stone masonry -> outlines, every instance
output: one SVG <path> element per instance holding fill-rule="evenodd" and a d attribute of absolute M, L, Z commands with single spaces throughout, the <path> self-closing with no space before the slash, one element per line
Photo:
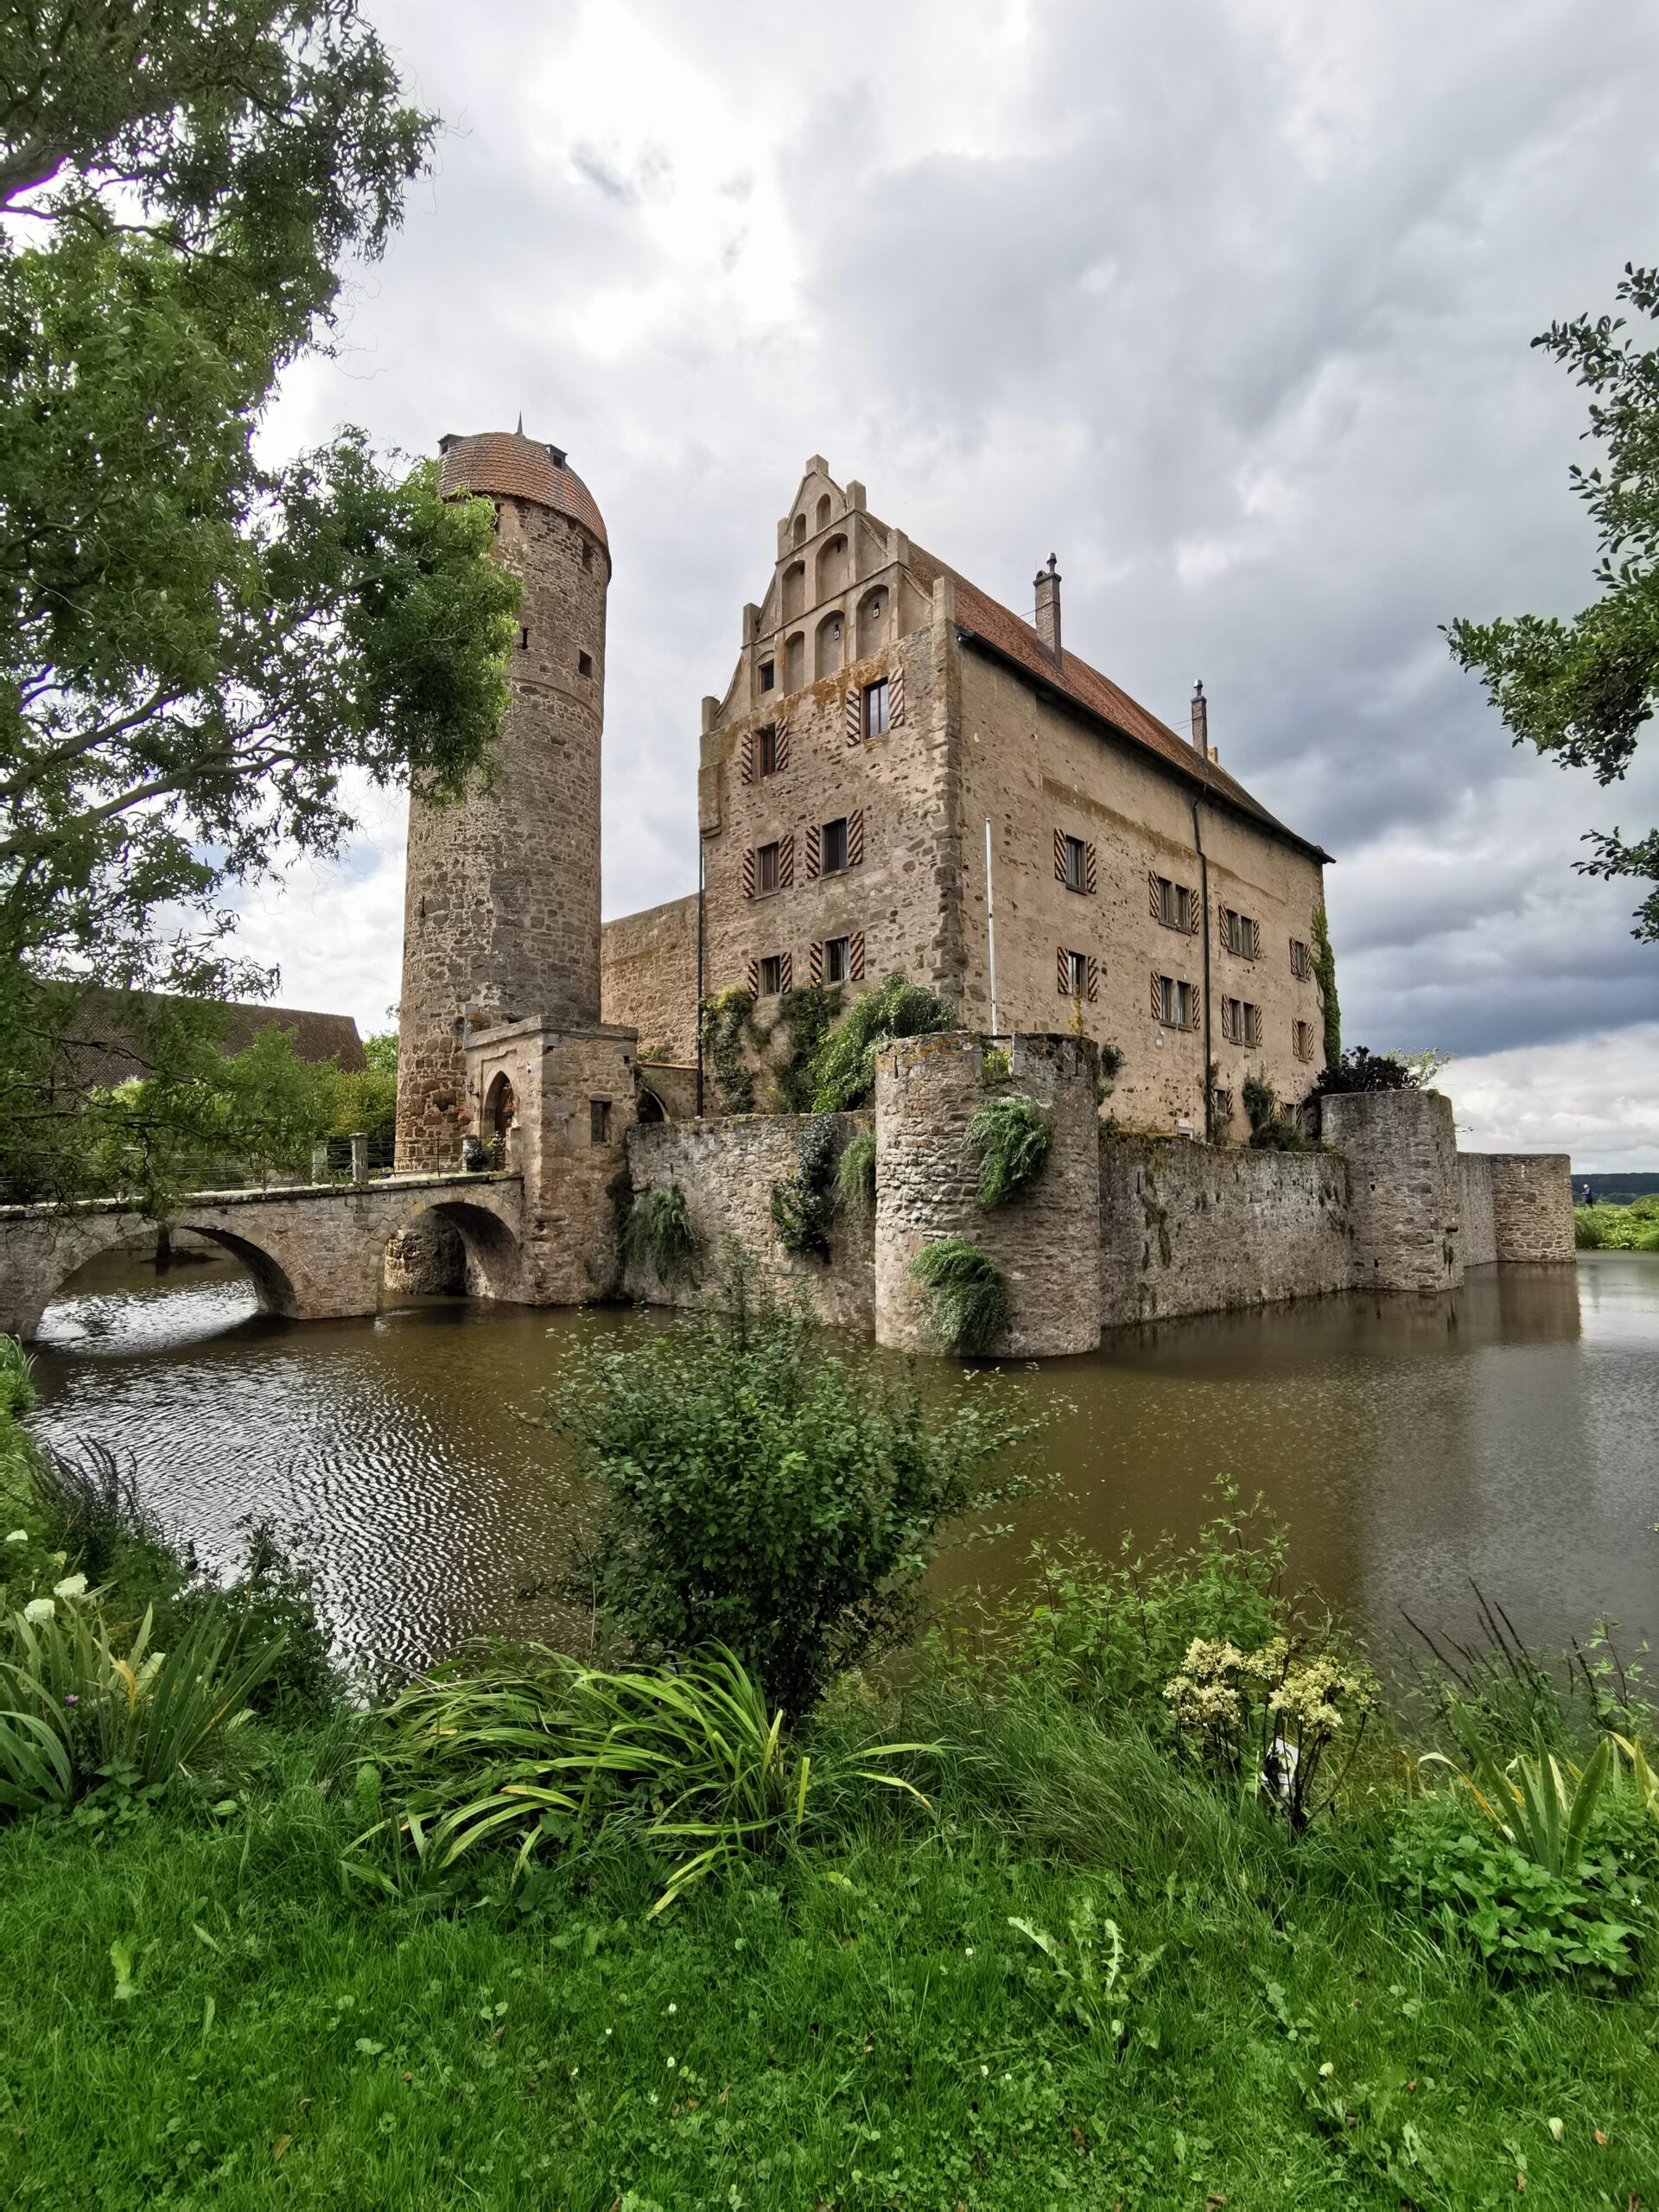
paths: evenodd
<path fill-rule="evenodd" d="M 600 785 L 609 552 L 597 505 L 556 449 L 521 436 L 492 434 L 444 441 L 442 482 L 446 493 L 489 495 L 496 505 L 499 557 L 524 581 L 518 643 L 509 671 L 511 702 L 489 772 L 462 806 L 435 806 L 411 794 L 406 878 L 397 1116 L 397 1165 L 423 1170 L 455 1164 L 464 1133 L 463 1063 L 468 1033 L 533 1015 L 577 1027 L 600 1021 Z"/>
<path fill-rule="evenodd" d="M 635 1027 L 646 1051 L 665 1048 L 667 1059 L 678 1065 L 695 1062 L 696 1052 L 696 961 L 697 899 L 696 893 L 603 925 L 601 950 L 602 1019 L 607 1025 Z"/>
<path fill-rule="evenodd" d="M 1508 1264 L 1559 1264 L 1573 1261 L 1573 1225 L 1570 1158 L 1564 1154 L 1490 1154 L 1492 1216 L 1496 1257 Z"/>
<path fill-rule="evenodd" d="M 988 1096 L 985 1037 L 957 1032 L 896 1040 L 878 1054 L 876 1090 L 877 1195 L 875 1261 L 875 1334 L 878 1344 L 902 1349 L 938 1348 L 927 1325 L 924 1293 L 911 1268 L 924 1246 L 953 1236 L 976 1243 L 1007 1277 L 1013 1313 L 1007 1340 L 995 1350 L 1011 1357 L 1050 1356 L 1091 1350 L 1099 1343 L 1099 1138 L 1096 1111 L 1097 1058 L 1090 1042 L 1064 1036 L 1020 1036 L 1012 1039 L 1009 1088 L 1046 1107 L 1053 1116 L 1053 1143 L 1044 1173 L 1028 1194 L 988 1211 L 976 1202 L 980 1161 L 967 1133 L 973 1113 Z"/>
<path fill-rule="evenodd" d="M 1323 1136 L 1347 1158 L 1355 1240 L 1355 1288 L 1429 1292 L 1453 1288 L 1463 1281 L 1462 1188 L 1451 1101 L 1438 1092 L 1408 1090 L 1332 1096 L 1321 1103 Z"/>

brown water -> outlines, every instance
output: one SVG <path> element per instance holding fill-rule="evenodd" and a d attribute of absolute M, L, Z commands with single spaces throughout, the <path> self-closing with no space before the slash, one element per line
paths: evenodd
<path fill-rule="evenodd" d="M 945 1562 L 941 1594 L 970 1579 L 994 1588 L 1014 1580 L 1032 1537 L 1076 1533 L 1101 1546 L 1197 1528 L 1217 1476 L 1265 1494 L 1290 1531 L 1295 1573 L 1386 1638 L 1400 1631 L 1400 1610 L 1454 1632 L 1471 1625 L 1472 1577 L 1535 1639 L 1559 1641 L 1610 1615 L 1635 1639 L 1659 1630 L 1659 1256 L 1597 1252 L 1572 1270 L 1488 1271 L 1447 1300 L 1344 1297 L 1122 1333 L 1099 1353 L 1010 1375 L 1056 1416 L 1039 1448 L 1065 1487 L 1023 1509 L 1014 1535 Z M 552 1618 L 545 1586 L 567 1555 L 582 1503 L 563 1447 L 520 1418 L 582 1343 L 662 1325 L 658 1317 L 430 1302 L 359 1321 L 292 1325 L 254 1317 L 251 1287 L 225 1262 L 156 1278 L 146 1266 L 109 1259 L 48 1312 L 37 1357 L 37 1433 L 54 1441 L 94 1436 L 135 1455 L 144 1495 L 209 1565 L 233 1557 L 243 1517 L 268 1513 L 318 1567 L 330 1617 L 351 1655 L 393 1667 L 415 1663 L 482 1626 L 543 1633 Z"/>

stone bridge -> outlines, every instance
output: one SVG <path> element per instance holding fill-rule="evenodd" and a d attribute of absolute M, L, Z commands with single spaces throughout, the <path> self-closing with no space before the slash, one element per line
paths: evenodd
<path fill-rule="evenodd" d="M 522 1177 L 474 1173 L 401 1177 L 385 1182 L 196 1194 L 170 1218 L 169 1227 L 207 1238 L 236 1255 L 253 1281 L 262 1311 L 302 1320 L 373 1313 L 380 1301 L 387 1242 L 423 1216 L 435 1215 L 457 1231 L 466 1252 L 467 1287 L 481 1296 L 510 1300 L 525 1298 Z M 151 1233 L 155 1224 L 123 1201 L 64 1208 L 0 1207 L 0 1333 L 31 1339 L 45 1307 L 65 1282 L 90 1259 Z"/>

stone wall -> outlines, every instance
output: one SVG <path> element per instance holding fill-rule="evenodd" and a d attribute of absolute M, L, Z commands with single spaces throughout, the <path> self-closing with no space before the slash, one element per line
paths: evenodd
<path fill-rule="evenodd" d="M 830 1260 L 793 1257 L 781 1249 L 769 1213 L 772 1185 L 796 1173 L 800 1138 L 813 1116 L 757 1116 L 635 1126 L 627 1141 L 627 1164 L 632 1190 L 636 1198 L 654 1186 L 677 1186 L 685 1195 L 689 1215 L 704 1239 L 711 1270 L 728 1244 L 741 1244 L 761 1270 L 779 1284 L 804 1287 L 825 1323 L 869 1332 L 874 1325 L 873 1223 L 869 1217 L 842 1211 L 831 1228 Z M 690 1302 L 699 1295 L 696 1287 L 665 1287 L 645 1264 L 628 1268 L 624 1287 L 645 1304 L 672 1305 Z M 871 1127 L 868 1115 L 837 1115 L 838 1152 L 856 1132 Z"/>
<path fill-rule="evenodd" d="M 601 1019 L 606 1025 L 636 1027 L 645 1051 L 666 1046 L 671 1061 L 695 1061 L 696 1047 L 697 959 L 697 895 L 694 894 L 605 923 L 601 938 Z"/>
<path fill-rule="evenodd" d="M 1100 1313 L 1104 1327 L 1327 1294 L 1349 1288 L 1355 1272 L 1355 1243 L 1346 1161 L 1332 1153 L 1283 1154 L 1104 1132 L 1101 1138 Z"/>
<path fill-rule="evenodd" d="M 1497 1257 L 1495 1237 L 1491 1160 L 1491 1155 L 1461 1153 L 1458 1155 L 1461 1180 L 1464 1262 L 1465 1269 L 1493 1264 Z"/>
<path fill-rule="evenodd" d="M 877 1183 L 875 1325 L 878 1344 L 906 1349 L 939 1348 L 928 1323 L 925 1296 L 911 1265 L 925 1246 L 957 1236 L 978 1245 L 1007 1278 L 1013 1318 L 1005 1340 L 992 1350 L 1010 1357 L 1053 1356 L 1090 1350 L 1099 1343 L 1097 1058 L 1092 1044 L 1065 1036 L 1021 1036 L 1011 1040 L 1011 1088 L 1046 1107 L 1053 1119 L 1052 1147 L 1042 1177 L 1027 1195 L 988 1211 L 976 1203 L 981 1165 L 968 1133 L 972 1115 L 990 1095 L 984 1080 L 985 1037 L 954 1032 L 894 1041 L 878 1054 L 876 1090 Z"/>
<path fill-rule="evenodd" d="M 1322 1137 L 1347 1156 L 1356 1256 L 1354 1287 L 1388 1291 L 1435 1292 L 1454 1288 L 1463 1281 L 1462 1185 L 1451 1101 L 1438 1092 L 1409 1090 L 1390 1092 L 1338 1095 L 1322 1100 Z"/>
<path fill-rule="evenodd" d="M 1506 1264 L 1572 1263 L 1575 1258 L 1570 1157 L 1558 1154 L 1494 1154 L 1489 1156 L 1496 1259 Z"/>

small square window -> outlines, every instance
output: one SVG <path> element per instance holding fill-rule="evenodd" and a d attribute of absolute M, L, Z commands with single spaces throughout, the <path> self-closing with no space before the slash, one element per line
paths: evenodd
<path fill-rule="evenodd" d="M 849 939 L 844 937 L 823 941 L 823 977 L 826 983 L 834 984 L 848 981 L 849 973 Z"/>
<path fill-rule="evenodd" d="M 760 688 L 764 693 L 772 690 L 775 684 L 775 664 L 771 659 L 760 664 Z"/>
<path fill-rule="evenodd" d="M 844 870 L 849 865 L 848 817 L 841 817 L 823 824 L 821 833 L 821 869 L 825 874 Z"/>
<path fill-rule="evenodd" d="M 780 844 L 774 842 L 758 849 L 756 855 L 757 870 L 756 878 L 757 892 L 762 893 L 778 891 L 780 885 Z"/>
<path fill-rule="evenodd" d="M 1295 977 L 1306 979 L 1311 973 L 1311 963 L 1308 946 L 1305 942 L 1292 938 L 1289 943 L 1291 972 Z"/>
<path fill-rule="evenodd" d="M 1065 839 L 1064 864 L 1065 872 L 1064 880 L 1067 888 L 1077 893 L 1085 892 L 1087 886 L 1086 845 L 1084 840 L 1067 835 Z"/>
<path fill-rule="evenodd" d="M 597 1146 L 610 1142 L 612 1102 L 607 1099 L 594 1098 L 590 1100 L 590 1141 Z"/>
<path fill-rule="evenodd" d="M 872 738 L 887 733 L 889 728 L 889 689 L 887 681 L 884 678 L 863 688 L 861 695 L 861 725 L 863 736 Z"/>
<path fill-rule="evenodd" d="M 755 775 L 763 778 L 778 772 L 779 766 L 778 733 L 775 727 L 769 726 L 759 729 L 755 734 L 754 754 Z"/>
<path fill-rule="evenodd" d="M 1295 1056 L 1303 1061 L 1311 1061 L 1313 1056 L 1313 1034 L 1312 1023 L 1304 1020 L 1296 1020 L 1293 1025 L 1293 1039 Z"/>
<path fill-rule="evenodd" d="M 777 995 L 783 989 L 783 960 L 780 955 L 764 957 L 760 962 L 760 988 L 761 995 Z"/>
<path fill-rule="evenodd" d="M 583 677 L 591 678 L 594 672 L 594 665 L 591 655 L 585 652 L 579 652 L 577 658 L 579 674 Z"/>

